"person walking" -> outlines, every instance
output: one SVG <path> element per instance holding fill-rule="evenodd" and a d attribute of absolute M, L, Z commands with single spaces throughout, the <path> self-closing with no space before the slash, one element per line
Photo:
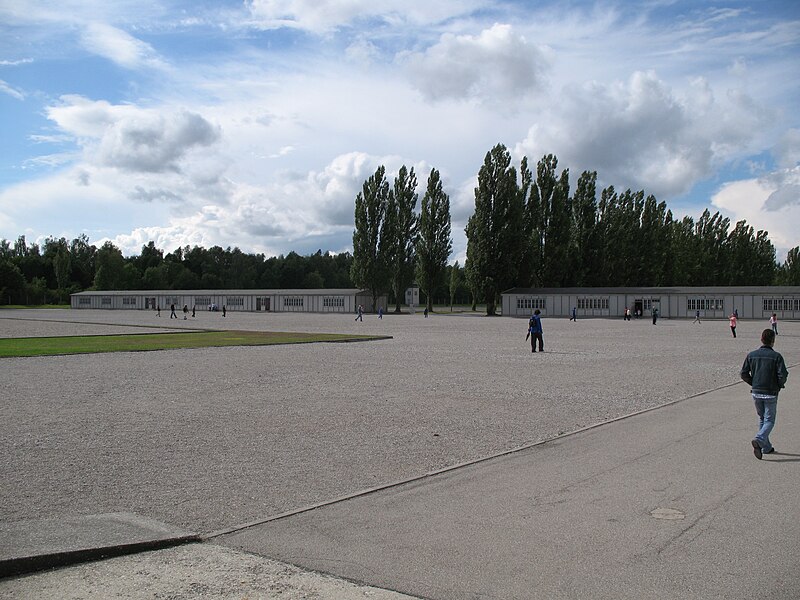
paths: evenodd
<path fill-rule="evenodd" d="M 778 396 L 780 389 L 784 388 L 788 376 L 788 372 L 782 355 L 774 350 L 775 334 L 771 329 L 765 329 L 761 335 L 762 346 L 756 350 L 750 351 L 746 357 L 740 372 L 741 379 L 751 386 L 751 393 L 759 420 L 759 431 L 751 441 L 754 454 L 757 459 L 761 460 L 763 454 L 770 454 L 776 451 L 769 438 L 771 432 L 775 425 Z"/>
<path fill-rule="evenodd" d="M 658 310 L 657 308 L 653 308 L 652 311 L 652 323 L 654 326 L 657 322 L 658 316 Z"/>
<path fill-rule="evenodd" d="M 696 310 L 695 319 L 694 318 L 693 324 L 696 323 L 701 324 L 700 315 L 700 309 Z"/>
<path fill-rule="evenodd" d="M 196 305 L 193 305 L 192 310 L 192 318 L 195 318 L 196 314 Z"/>
<path fill-rule="evenodd" d="M 576 307 L 573 307 L 571 312 L 571 316 L 570 321 L 572 321 L 576 322 L 577 320 L 576 311 Z"/>
<path fill-rule="evenodd" d="M 157 305 L 157 317 L 160 317 L 160 305 Z"/>
<path fill-rule="evenodd" d="M 363 306 L 359 303 L 357 310 L 357 315 L 355 319 L 355 321 L 362 321 L 363 323 Z"/>
<path fill-rule="evenodd" d="M 170 306 L 171 313 L 170 315 L 170 319 L 174 318 L 176 319 L 178 318 L 175 312 L 175 306 L 176 305 L 172 304 Z"/>
<path fill-rule="evenodd" d="M 776 336 L 778 335 L 777 326 L 777 318 L 776 313 L 772 313 L 772 314 L 769 321 L 773 332 L 774 332 Z"/>
<path fill-rule="evenodd" d="M 225 317 L 226 317 L 226 307 L 224 304 L 222 307 L 222 316 Z"/>
<path fill-rule="evenodd" d="M 383 309 L 381 305 L 378 310 L 378 318 L 381 319 L 382 319 L 383 313 Z"/>
<path fill-rule="evenodd" d="M 737 315 L 734 313 L 732 313 L 729 318 L 730 329 L 731 329 L 732 335 L 735 339 L 737 337 L 736 333 L 737 319 Z"/>
<path fill-rule="evenodd" d="M 536 351 L 537 340 L 538 342 L 538 347 L 540 352 L 544 352 L 543 335 L 543 331 L 540 314 L 540 310 L 536 309 L 529 320 L 528 327 L 528 333 L 530 337 L 531 345 L 531 350 L 534 354 Z"/>
<path fill-rule="evenodd" d="M 183 308 L 184 318 L 184 320 L 187 320 L 188 314 L 188 305 L 185 304 Z"/>

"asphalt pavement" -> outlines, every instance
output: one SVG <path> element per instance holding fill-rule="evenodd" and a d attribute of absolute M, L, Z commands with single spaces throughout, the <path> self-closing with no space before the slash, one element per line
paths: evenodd
<path fill-rule="evenodd" d="M 779 401 L 778 422 L 772 437 L 778 452 L 757 461 L 749 442 L 757 427 L 747 387 L 741 383 L 530 447 L 524 450 L 218 537 L 216 542 L 314 570 L 424 598 L 450 600 L 463 598 L 542 599 L 606 598 L 611 599 L 763 598 L 800 599 L 800 461 L 798 383 L 794 368 Z"/>

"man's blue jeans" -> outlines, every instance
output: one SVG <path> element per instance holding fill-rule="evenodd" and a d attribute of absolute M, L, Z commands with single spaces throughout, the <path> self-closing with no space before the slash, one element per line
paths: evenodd
<path fill-rule="evenodd" d="M 754 397 L 755 408 L 759 418 L 760 429 L 755 437 L 764 452 L 769 453 L 772 449 L 772 445 L 769 439 L 769 435 L 775 424 L 777 408 L 777 397 L 773 400 L 758 399 Z"/>

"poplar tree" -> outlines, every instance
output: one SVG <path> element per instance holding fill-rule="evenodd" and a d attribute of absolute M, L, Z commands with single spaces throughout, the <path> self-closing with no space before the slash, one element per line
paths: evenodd
<path fill-rule="evenodd" d="M 353 262 L 351 268 L 351 278 L 356 286 L 370 291 L 372 298 L 372 311 L 376 309 L 378 296 L 386 287 L 388 278 L 385 260 L 380 252 L 381 236 L 386 213 L 389 191 L 389 185 L 385 177 L 385 169 L 382 164 L 371 177 L 365 181 L 355 200 L 355 229 L 353 235 Z"/>
<path fill-rule="evenodd" d="M 570 241 L 570 226 L 571 214 L 569 193 L 568 170 L 564 169 L 559 177 L 557 173 L 558 159 L 553 155 L 548 153 L 538 162 L 536 179 L 531 186 L 530 197 L 526 206 L 529 241 L 533 264 L 533 281 L 540 286 L 554 286 L 559 287 L 563 285 L 568 271 L 567 261 Z"/>
<path fill-rule="evenodd" d="M 456 261 L 451 269 L 449 285 L 450 305 L 452 311 L 456 294 L 461 283 L 461 277 L 462 279 L 461 270 L 458 261 Z"/>
<path fill-rule="evenodd" d="M 572 214 L 570 242 L 571 249 L 570 260 L 572 279 L 568 285 L 583 286 L 588 286 L 593 279 L 593 274 L 602 268 L 599 258 L 596 222 L 597 216 L 596 184 L 597 176 L 596 171 L 584 171 L 578 179 L 575 192 L 572 201 Z"/>
<path fill-rule="evenodd" d="M 478 186 L 475 190 L 475 211 L 468 221 L 466 233 L 468 239 L 467 254 L 467 277 L 471 288 L 477 290 L 486 304 L 486 315 L 495 315 L 499 293 L 516 284 L 520 263 L 524 253 L 523 219 L 524 209 L 522 195 L 518 186 L 516 171 L 511 165 L 511 155 L 503 144 L 497 144 L 486 156 L 478 175 Z"/>
<path fill-rule="evenodd" d="M 394 181 L 394 187 L 389 190 L 386 213 L 381 240 L 381 252 L 385 258 L 389 273 L 389 277 L 396 302 L 395 312 L 400 313 L 405 291 L 412 282 L 414 274 L 415 252 L 414 242 L 417 232 L 418 221 L 415 212 L 417 200 L 417 179 L 412 167 L 410 171 L 403 165 Z"/>
<path fill-rule="evenodd" d="M 428 311 L 433 311 L 433 292 L 440 283 L 452 249 L 450 204 L 448 195 L 444 192 L 439 172 L 432 168 L 428 178 L 426 191 L 423 197 L 419 222 L 419 228 L 416 243 L 416 276 L 418 284 L 426 296 L 427 306 Z"/>

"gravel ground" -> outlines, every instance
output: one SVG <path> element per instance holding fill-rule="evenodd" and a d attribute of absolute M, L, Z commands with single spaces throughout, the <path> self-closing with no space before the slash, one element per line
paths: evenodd
<path fill-rule="evenodd" d="M 359 585 L 319 573 L 304 571 L 296 567 L 257 556 L 211 544 L 193 544 L 184 546 L 126 556 L 0 581 L 0 598 L 12 600 L 93 600 L 104 598 L 147 600 L 196 600 L 202 598 L 222 600 L 414 600 L 409 596 L 373 587 Z"/>
<path fill-rule="evenodd" d="M 201 349 L 0 360 L 0 480 L 2 484 L 1 521 L 113 512 L 134 512 L 199 533 L 211 532 L 512 448 L 734 382 L 746 351 L 756 347 L 765 322 L 740 321 L 737 340 L 731 337 L 727 322 L 648 321 L 544 319 L 546 353 L 532 355 L 525 339 L 526 320 L 462 315 L 367 315 L 361 324 L 350 315 L 228 313 L 202 313 L 194 320 L 173 322 L 173 327 L 390 334 L 394 339 L 361 343 Z M 36 311 L 0 311 L 0 335 L 69 335 L 162 326 L 164 319 L 143 311 Z M 791 365 L 800 359 L 800 323 L 781 322 L 777 347 Z M 743 410 L 752 410 L 742 387 Z"/>

